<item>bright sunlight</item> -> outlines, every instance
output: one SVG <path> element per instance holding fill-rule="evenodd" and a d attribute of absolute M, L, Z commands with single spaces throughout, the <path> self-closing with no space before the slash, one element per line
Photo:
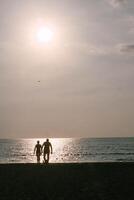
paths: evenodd
<path fill-rule="evenodd" d="M 54 32 L 47 27 L 43 27 L 43 26 L 39 28 L 37 32 L 37 41 L 40 43 L 46 43 L 51 42 L 54 36 Z"/>

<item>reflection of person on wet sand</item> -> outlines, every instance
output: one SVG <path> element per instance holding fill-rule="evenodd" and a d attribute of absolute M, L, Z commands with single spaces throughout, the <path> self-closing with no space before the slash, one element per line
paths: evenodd
<path fill-rule="evenodd" d="M 40 158 L 42 150 L 41 144 L 40 144 L 38 140 L 37 143 L 35 146 L 34 151 L 34 155 L 36 151 L 37 160 L 37 163 L 40 163 Z"/>
<path fill-rule="evenodd" d="M 49 159 L 50 151 L 51 149 L 51 155 L 52 153 L 52 146 L 50 142 L 49 143 L 49 139 L 45 139 L 47 140 L 43 143 L 42 148 L 43 149 L 44 147 L 44 153 L 43 151 L 44 155 L 44 161 L 45 163 L 49 163 Z"/>

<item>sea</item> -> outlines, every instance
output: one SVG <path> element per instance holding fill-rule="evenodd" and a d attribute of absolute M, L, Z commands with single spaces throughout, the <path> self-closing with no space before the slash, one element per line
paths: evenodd
<path fill-rule="evenodd" d="M 53 154 L 51 154 L 50 158 L 50 162 L 53 163 L 68 163 L 73 162 L 77 163 L 88 162 L 133 162 L 134 160 L 134 138 L 50 138 L 50 141 L 53 147 Z M 0 139 L 0 163 L 36 163 L 36 156 L 34 153 L 34 148 L 36 144 L 37 140 L 39 140 L 42 145 L 45 140 L 47 139 L 44 138 L 34 138 L 30 139 Z M 41 156 L 41 164 L 43 161 L 43 156 Z"/>

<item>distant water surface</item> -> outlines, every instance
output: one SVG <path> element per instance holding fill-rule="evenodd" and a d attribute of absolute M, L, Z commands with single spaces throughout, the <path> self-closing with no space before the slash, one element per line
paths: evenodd
<path fill-rule="evenodd" d="M 53 153 L 51 156 L 50 162 L 55 163 L 63 162 L 61 163 L 69 162 L 106 162 L 123 161 L 130 162 L 134 161 L 134 138 L 96 138 L 98 139 L 92 138 L 82 138 L 78 139 L 72 138 L 54 138 L 49 140 L 52 144 L 53 148 Z M 41 145 L 45 140 L 46 139 L 38 139 L 34 138 L 36 139 L 16 139 L 12 140 L 8 139 L 0 139 L 0 163 L 31 163 L 36 162 L 36 157 L 33 153 L 33 150 L 37 140 L 40 140 Z M 41 163 L 43 158 L 41 156 Z"/>

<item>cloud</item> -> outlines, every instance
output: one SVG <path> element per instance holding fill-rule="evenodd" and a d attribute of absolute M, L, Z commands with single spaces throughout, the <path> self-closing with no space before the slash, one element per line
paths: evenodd
<path fill-rule="evenodd" d="M 64 46 L 69 49 L 70 52 L 75 52 L 82 55 L 82 54 L 92 56 L 103 55 L 107 54 L 107 50 L 106 52 L 105 48 L 90 44 L 86 43 L 70 43 L 69 45 L 69 43 Z"/>
<path fill-rule="evenodd" d="M 108 0 L 111 6 L 112 4 L 113 7 L 117 7 L 121 6 L 121 5 L 126 3 L 128 1 L 126 0 Z"/>
<path fill-rule="evenodd" d="M 133 34 L 134 32 L 134 15 L 131 15 L 127 17 L 125 21 L 125 22 L 127 25 L 129 30 L 128 30 L 130 34 Z"/>
<path fill-rule="evenodd" d="M 120 52 L 125 53 L 134 53 L 134 44 L 122 44 L 118 46 L 120 47 L 119 48 Z"/>

